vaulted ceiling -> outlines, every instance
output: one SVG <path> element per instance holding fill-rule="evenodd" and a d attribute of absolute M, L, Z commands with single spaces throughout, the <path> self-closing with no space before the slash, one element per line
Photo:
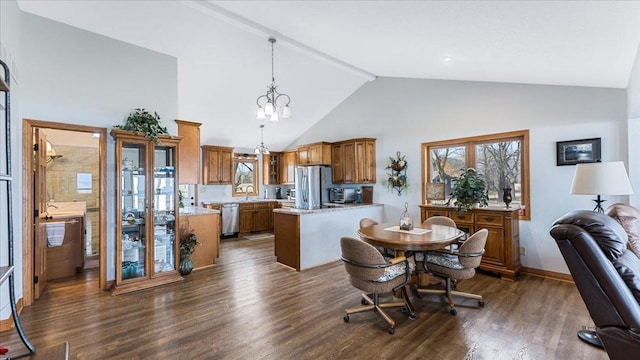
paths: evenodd
<path fill-rule="evenodd" d="M 215 135 L 203 135 L 205 143 L 252 148 L 259 140 L 258 124 L 255 118 L 255 101 L 271 81 L 270 46 L 266 38 L 275 36 L 275 77 L 279 90 L 292 96 L 292 118 L 265 127 L 265 139 L 275 151 L 286 146 L 364 84 L 378 76 L 621 88 L 626 88 L 640 39 L 640 1 L 179 1 L 104 1 L 94 0 L 50 1 L 18 0 L 19 6 L 24 11 L 173 56 L 178 59 L 179 118 L 206 123 L 207 127 L 219 130 Z"/>

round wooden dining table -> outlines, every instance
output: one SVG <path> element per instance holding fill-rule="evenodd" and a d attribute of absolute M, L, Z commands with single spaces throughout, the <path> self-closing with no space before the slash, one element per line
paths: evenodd
<path fill-rule="evenodd" d="M 439 225 L 415 225 L 413 230 L 406 231 L 400 229 L 396 223 L 384 223 L 361 228 L 359 229 L 358 234 L 364 241 L 373 245 L 395 250 L 397 256 L 405 256 L 406 252 L 411 251 L 421 251 L 442 249 L 462 238 L 466 233 L 454 227 Z M 409 297 L 406 285 L 395 296 L 405 298 L 409 314 L 411 319 L 415 319 L 415 309 Z M 424 280 L 417 279 L 418 284 L 422 283 Z"/>
<path fill-rule="evenodd" d="M 405 251 L 420 251 L 441 249 L 455 242 L 459 239 L 464 236 L 464 232 L 456 228 L 442 225 L 415 225 L 413 230 L 408 231 L 400 230 L 398 225 L 394 223 L 384 223 L 370 226 L 359 229 L 358 234 L 363 240 L 373 245 L 395 250 L 398 256 L 403 255 Z"/>

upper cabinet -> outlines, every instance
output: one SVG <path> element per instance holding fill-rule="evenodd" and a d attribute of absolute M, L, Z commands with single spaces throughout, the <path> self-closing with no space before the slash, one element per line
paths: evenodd
<path fill-rule="evenodd" d="M 231 185 L 233 180 L 232 163 L 233 148 L 229 147 L 203 145 L 202 148 L 203 174 L 203 185 Z"/>
<path fill-rule="evenodd" d="M 301 145 L 297 147 L 297 166 L 316 165 L 331 165 L 331 144 L 324 142 L 312 143 L 314 144 Z"/>
<path fill-rule="evenodd" d="M 177 267 L 179 263 L 179 243 L 176 237 L 178 226 L 178 193 L 176 181 L 176 171 L 179 165 L 178 154 L 179 138 L 160 136 L 158 144 L 146 137 L 115 129 L 110 133 L 116 141 L 116 220 L 116 252 L 115 281 L 111 293 L 115 295 L 182 280 Z"/>
<path fill-rule="evenodd" d="M 179 184 L 199 184 L 200 169 L 199 162 L 200 152 L 200 129 L 201 123 L 179 120 L 175 120 L 178 126 L 178 135 L 184 138 L 180 144 L 179 160 L 180 166 L 179 173 Z"/>
<path fill-rule="evenodd" d="M 285 151 L 280 153 L 278 158 L 279 174 L 279 178 L 280 184 L 287 185 L 295 183 L 295 178 L 296 156 L 297 153 L 294 149 L 289 151 Z"/>
<path fill-rule="evenodd" d="M 333 143 L 331 152 L 332 158 L 332 182 L 335 184 L 367 184 L 376 182 L 376 160 L 375 145 L 376 139 L 370 138 L 359 138 Z"/>
<path fill-rule="evenodd" d="M 280 153 L 272 152 L 267 155 L 263 155 L 263 183 L 266 185 L 275 185 L 280 184 L 279 163 L 279 157 Z"/>

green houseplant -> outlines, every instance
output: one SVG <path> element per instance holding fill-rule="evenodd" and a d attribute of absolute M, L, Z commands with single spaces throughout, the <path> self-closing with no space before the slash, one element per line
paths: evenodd
<path fill-rule="evenodd" d="M 474 168 L 461 169 L 462 173 L 458 177 L 453 179 L 455 185 L 447 204 L 448 206 L 453 199 L 453 204 L 456 208 L 456 213 L 462 213 L 471 210 L 475 205 L 488 206 L 488 197 L 486 189 L 486 183 L 482 175 Z"/>
<path fill-rule="evenodd" d="M 160 117 L 156 112 L 150 113 L 143 108 L 137 108 L 132 112 L 130 113 L 125 124 L 123 125 L 116 125 L 115 128 L 133 132 L 137 134 L 141 134 L 157 143 L 159 135 L 168 135 L 167 128 L 160 124 Z"/>

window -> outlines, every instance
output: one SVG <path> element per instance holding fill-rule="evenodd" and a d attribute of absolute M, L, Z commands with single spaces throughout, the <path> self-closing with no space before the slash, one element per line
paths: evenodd
<path fill-rule="evenodd" d="M 77 173 L 77 192 L 86 194 L 87 193 L 91 193 L 92 191 L 92 174 L 90 173 Z"/>
<path fill-rule="evenodd" d="M 474 167 L 482 174 L 486 180 L 490 206 L 504 207 L 503 192 L 504 188 L 512 188 L 512 206 L 520 206 L 520 219 L 530 220 L 529 172 L 528 159 L 528 130 L 496 134 L 426 143 L 422 143 L 423 172 L 424 176 L 423 199 L 426 199 L 426 184 L 434 182 L 440 182 L 445 184 L 445 194 L 450 194 L 452 190 L 452 179 L 458 176 L 463 168 Z"/>

